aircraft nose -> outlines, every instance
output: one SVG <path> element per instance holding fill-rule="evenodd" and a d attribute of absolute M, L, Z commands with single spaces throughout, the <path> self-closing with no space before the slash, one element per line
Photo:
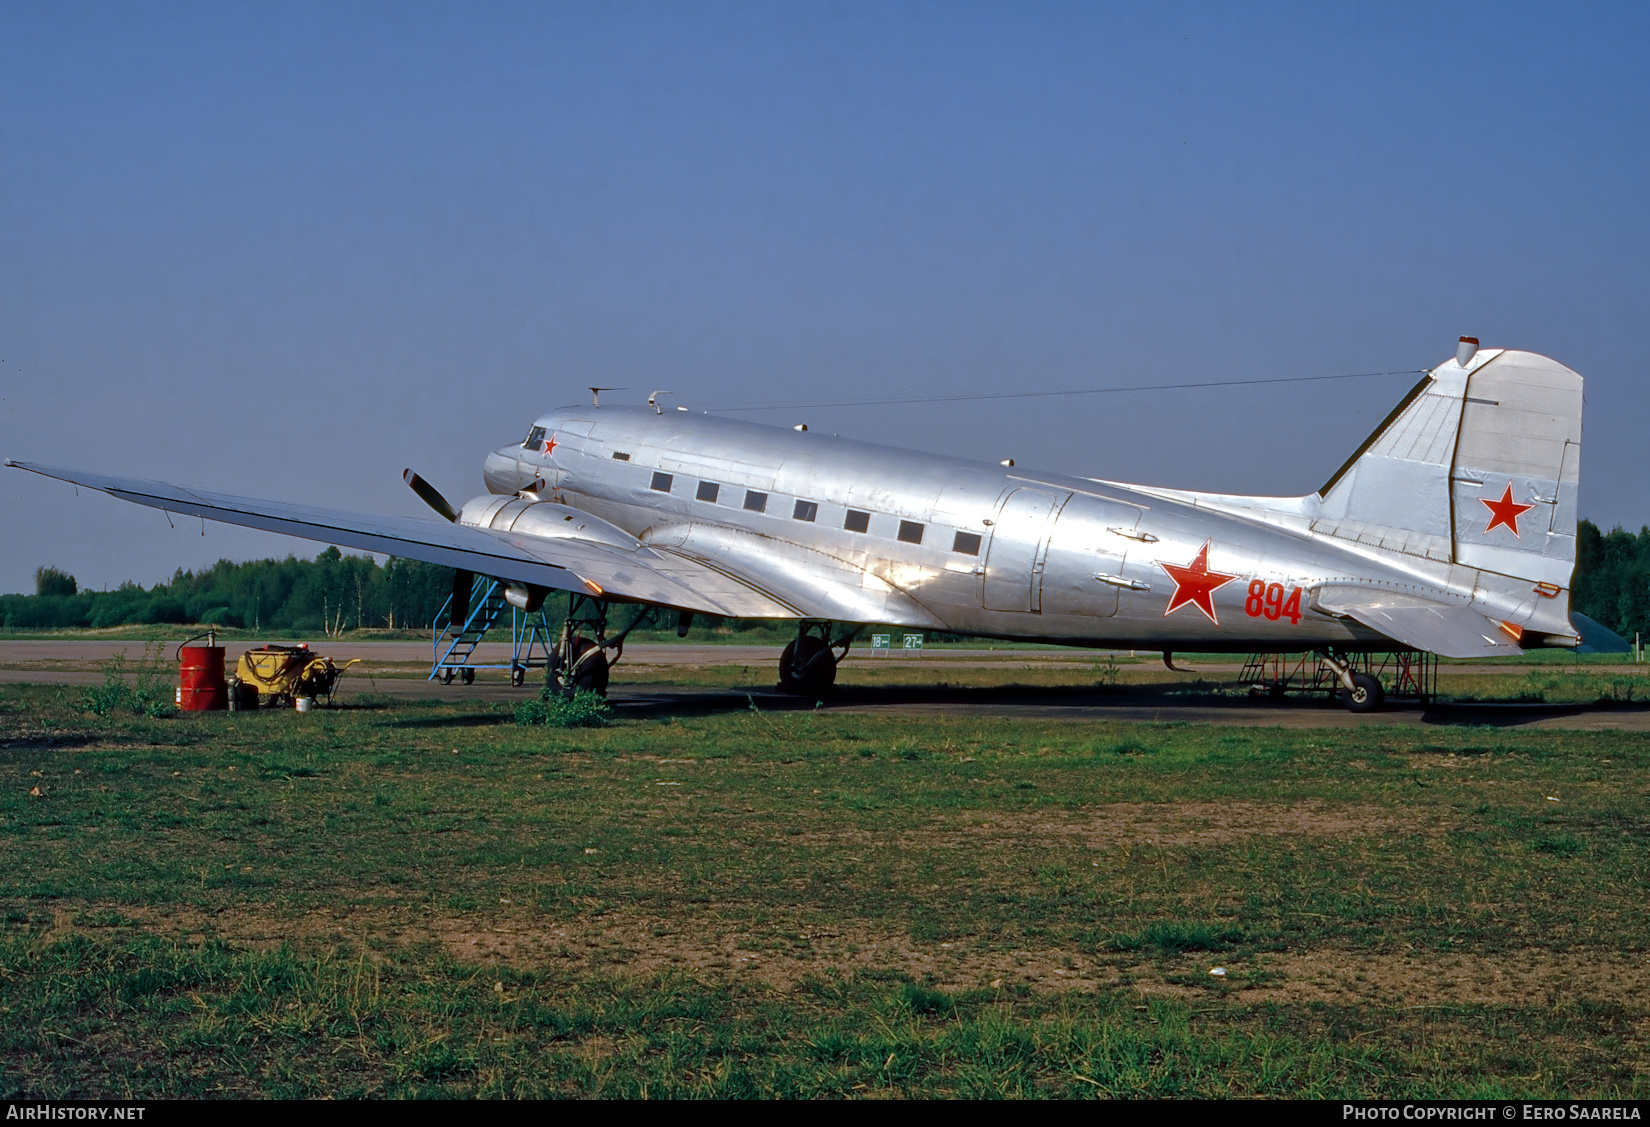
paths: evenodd
<path fill-rule="evenodd" d="M 511 494 L 522 488 L 524 472 L 518 457 L 519 447 L 507 446 L 493 451 L 486 456 L 483 468 L 484 481 L 489 491 L 494 494 Z"/>

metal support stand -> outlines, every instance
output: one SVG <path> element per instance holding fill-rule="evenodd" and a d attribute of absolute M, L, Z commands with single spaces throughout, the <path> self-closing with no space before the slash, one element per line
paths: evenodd
<path fill-rule="evenodd" d="M 1344 690 L 1351 690 L 1354 674 L 1367 674 L 1377 679 L 1387 700 L 1415 700 L 1427 705 L 1437 696 L 1438 660 L 1434 654 L 1420 651 L 1397 651 L 1373 653 L 1338 653 L 1320 651 L 1310 654 L 1256 653 L 1248 659 L 1240 676 L 1240 683 L 1250 685 L 1252 693 L 1280 698 L 1289 693 L 1323 693 L 1332 697 Z"/>
<path fill-rule="evenodd" d="M 432 635 L 432 666 L 428 679 L 450 684 L 456 676 L 465 684 L 472 683 L 477 669 L 509 670 L 513 685 L 523 685 L 530 669 L 548 667 L 552 657 L 551 628 L 543 611 L 526 612 L 508 604 L 503 596 L 503 584 L 481 575 L 473 584 L 467 618 L 461 623 L 451 622 L 452 600 L 450 596 L 437 614 Z M 507 609 L 510 615 L 511 653 L 508 663 L 482 663 L 472 660 L 478 645 Z"/>

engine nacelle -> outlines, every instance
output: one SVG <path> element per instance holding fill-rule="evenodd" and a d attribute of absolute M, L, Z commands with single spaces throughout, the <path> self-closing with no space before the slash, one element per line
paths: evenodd
<path fill-rule="evenodd" d="M 510 583 L 504 587 L 504 599 L 510 605 L 530 614 L 540 610 L 550 592 L 550 588 L 530 584 Z"/>
<path fill-rule="evenodd" d="M 518 495 L 486 495 L 467 502 L 460 511 L 459 522 L 466 525 L 546 539 L 584 540 L 629 550 L 636 550 L 641 544 L 634 536 L 605 520 L 565 505 Z"/>

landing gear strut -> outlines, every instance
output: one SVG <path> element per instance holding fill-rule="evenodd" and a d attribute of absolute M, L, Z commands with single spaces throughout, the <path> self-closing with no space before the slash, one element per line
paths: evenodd
<path fill-rule="evenodd" d="M 1342 684 L 1341 701 L 1348 711 L 1358 713 L 1375 711 L 1380 708 L 1384 698 L 1384 691 L 1378 678 L 1367 672 L 1353 671 L 1349 663 L 1337 659 L 1328 651 L 1319 651 L 1320 658 L 1336 675 Z"/>
<path fill-rule="evenodd" d="M 800 695 L 828 692 L 834 685 L 838 662 L 845 657 L 858 629 L 833 643 L 830 638 L 831 623 L 802 621 L 798 623 L 798 637 L 786 646 L 780 657 L 778 690 Z"/>
<path fill-rule="evenodd" d="M 547 668 L 547 685 L 568 695 L 583 691 L 606 696 L 610 669 L 621 657 L 625 638 L 648 613 L 644 608 L 619 635 L 609 639 L 606 634 L 609 605 L 606 601 L 570 592 L 568 612 Z"/>

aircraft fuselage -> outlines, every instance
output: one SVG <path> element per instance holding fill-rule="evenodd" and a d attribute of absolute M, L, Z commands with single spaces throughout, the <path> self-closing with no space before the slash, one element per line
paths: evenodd
<path fill-rule="evenodd" d="M 553 411 L 535 421 L 536 440 L 495 450 L 483 470 L 489 490 L 500 495 L 526 490 L 605 519 L 649 544 L 689 549 L 701 558 L 760 553 L 776 572 L 804 573 L 826 557 L 868 578 L 856 590 L 837 593 L 837 621 L 885 623 L 983 636 L 1131 647 L 1295 651 L 1324 646 L 1392 645 L 1372 630 L 1312 608 L 1312 587 L 1346 576 L 1399 587 L 1442 580 L 1267 523 L 1210 509 L 1139 487 L 1026 470 L 708 415 L 637 407 L 607 406 Z"/>

